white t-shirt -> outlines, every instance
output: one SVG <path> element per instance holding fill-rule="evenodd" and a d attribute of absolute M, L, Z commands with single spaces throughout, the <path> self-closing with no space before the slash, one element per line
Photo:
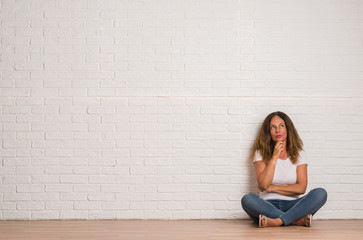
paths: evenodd
<path fill-rule="evenodd" d="M 299 159 L 297 163 L 293 164 L 289 158 L 284 160 L 280 159 L 277 160 L 275 168 L 274 176 L 271 185 L 287 185 L 296 184 L 297 178 L 297 166 L 304 164 L 307 164 L 306 156 L 304 151 L 301 151 Z M 297 199 L 300 195 L 290 196 L 283 195 L 276 193 L 271 193 L 264 191 L 259 194 L 262 199 L 267 200 L 293 200 Z M 253 160 L 253 164 L 257 161 L 262 161 L 262 158 L 258 150 Z"/>

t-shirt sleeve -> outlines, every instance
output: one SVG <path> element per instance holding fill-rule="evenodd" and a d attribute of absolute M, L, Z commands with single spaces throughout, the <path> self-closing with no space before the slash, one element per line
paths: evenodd
<path fill-rule="evenodd" d="M 253 163 L 257 162 L 258 161 L 262 161 L 262 158 L 259 152 L 260 151 L 256 151 L 255 155 L 253 159 Z"/>
<path fill-rule="evenodd" d="M 299 160 L 297 164 L 297 165 L 308 164 L 308 163 L 305 151 L 300 151 L 299 156 L 300 154 Z"/>

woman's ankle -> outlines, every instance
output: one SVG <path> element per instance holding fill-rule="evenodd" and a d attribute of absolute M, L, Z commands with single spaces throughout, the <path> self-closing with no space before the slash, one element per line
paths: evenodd
<path fill-rule="evenodd" d="M 267 222 L 266 228 L 267 227 L 277 227 L 282 225 L 285 223 L 280 219 L 282 218 L 273 218 L 275 219 L 269 218 Z"/>
<path fill-rule="evenodd" d="M 302 218 L 300 219 L 299 219 L 291 223 L 291 225 L 301 226 L 305 226 L 306 225 L 305 220 L 306 219 Z"/>

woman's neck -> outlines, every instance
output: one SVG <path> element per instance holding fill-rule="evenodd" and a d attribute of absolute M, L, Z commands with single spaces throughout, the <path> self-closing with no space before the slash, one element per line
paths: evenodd
<path fill-rule="evenodd" d="M 284 151 L 280 154 L 279 159 L 280 159 L 284 160 L 288 158 L 289 154 L 285 151 Z"/>

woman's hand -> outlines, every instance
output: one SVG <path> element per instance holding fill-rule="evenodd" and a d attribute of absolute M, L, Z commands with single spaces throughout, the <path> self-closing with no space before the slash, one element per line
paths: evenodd
<path fill-rule="evenodd" d="M 269 193 L 273 192 L 273 189 L 274 185 L 270 185 L 266 190 L 266 192 L 270 192 Z"/>
<path fill-rule="evenodd" d="M 277 160 L 280 156 L 283 151 L 284 147 L 284 142 L 280 141 L 278 142 L 276 142 L 274 149 L 274 151 L 272 159 L 273 159 Z"/>
<path fill-rule="evenodd" d="M 262 193 L 263 191 L 270 192 L 274 192 L 272 191 L 273 185 L 271 185 L 266 189 L 260 184 L 258 184 L 258 188 Z"/>
<path fill-rule="evenodd" d="M 265 191 L 265 188 L 260 184 L 258 184 L 257 188 L 258 186 L 258 188 L 261 192 Z"/>

